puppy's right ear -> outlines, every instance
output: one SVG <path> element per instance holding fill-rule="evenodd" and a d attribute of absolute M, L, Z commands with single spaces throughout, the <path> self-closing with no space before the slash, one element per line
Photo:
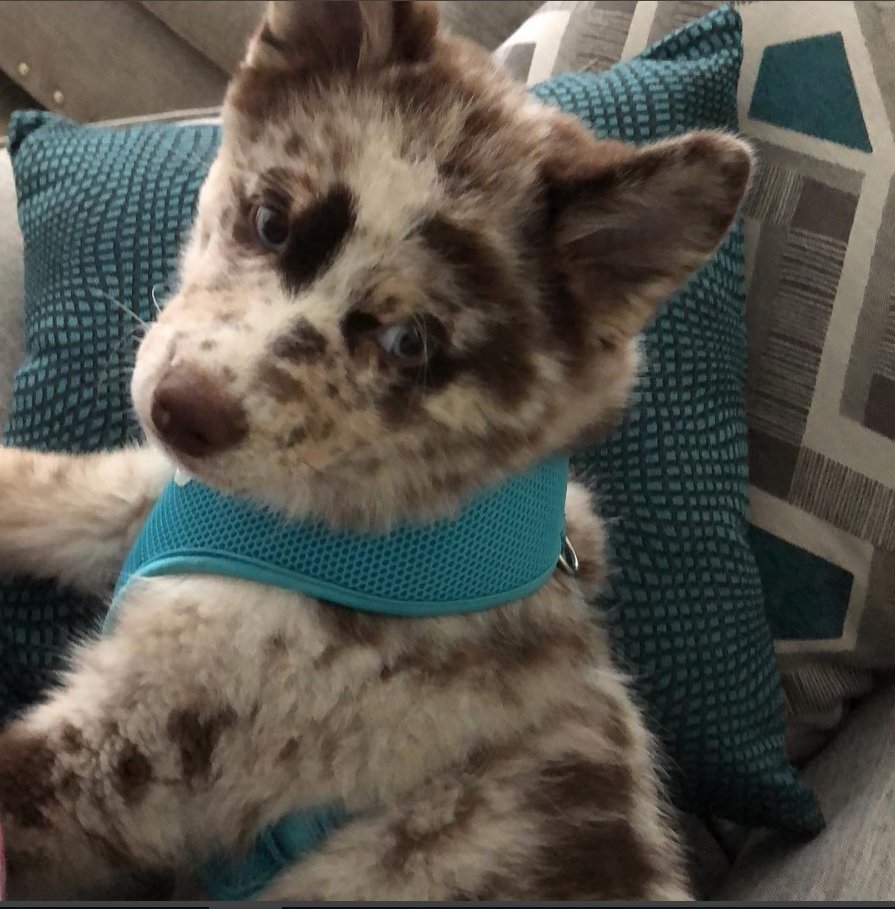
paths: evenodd
<path fill-rule="evenodd" d="M 417 0 L 270 0 L 262 24 L 251 41 L 246 60 L 247 67 L 323 77 L 328 73 L 367 70 L 393 63 L 425 60 L 431 52 L 438 26 L 438 11 L 436 3 Z"/>

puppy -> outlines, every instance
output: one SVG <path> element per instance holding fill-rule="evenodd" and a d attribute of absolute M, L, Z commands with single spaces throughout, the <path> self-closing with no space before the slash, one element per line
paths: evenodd
<path fill-rule="evenodd" d="M 639 149 L 596 139 L 576 120 L 537 103 L 476 48 L 439 31 L 435 4 L 407 2 L 272 2 L 225 99 L 221 148 L 204 184 L 176 292 L 142 342 L 133 379 L 133 401 L 150 445 L 89 457 L 0 451 L 0 562 L 86 590 L 108 590 L 149 510 L 177 465 L 205 484 L 290 516 L 353 531 L 373 532 L 454 515 L 472 497 L 610 425 L 625 406 L 638 369 L 637 336 L 669 295 L 714 252 L 734 218 L 748 181 L 751 157 L 741 141 L 719 133 L 695 133 Z M 60 689 L 0 734 L 0 807 L 12 898 L 87 898 L 120 893 L 134 875 L 179 873 L 220 855 L 239 857 L 263 830 L 292 812 L 337 801 L 351 818 L 264 886 L 256 898 L 271 900 L 669 900 L 689 897 L 682 854 L 659 793 L 656 750 L 587 600 L 596 594 L 606 573 L 602 528 L 582 490 L 569 486 L 565 526 L 581 563 L 577 578 L 562 568 L 525 599 L 470 614 L 410 619 L 371 614 L 251 581 L 195 574 L 147 579 L 127 586 L 113 631 L 82 647 Z"/>

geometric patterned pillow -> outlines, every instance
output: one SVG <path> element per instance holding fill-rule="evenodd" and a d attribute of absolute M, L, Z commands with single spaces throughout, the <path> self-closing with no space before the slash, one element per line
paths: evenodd
<path fill-rule="evenodd" d="M 754 547 L 761 572 L 790 714 L 790 753 L 805 759 L 841 720 L 850 700 L 871 688 L 874 670 L 895 669 L 895 245 L 895 10 L 890 3 L 758 3 L 741 8 L 746 38 L 741 89 L 742 129 L 757 141 L 762 167 L 746 210 L 749 245 L 749 399 L 751 502 Z"/>
<path fill-rule="evenodd" d="M 756 826 L 771 826 L 802 833 L 818 829 L 817 805 L 784 760 L 782 692 L 764 611 L 760 577 L 745 532 L 748 488 L 744 388 L 746 344 L 742 233 L 735 228 L 712 260 L 669 302 L 644 336 L 644 368 L 633 405 L 620 425 L 601 445 L 582 449 L 572 463 L 577 474 L 596 493 L 609 522 L 613 576 L 600 605 L 607 611 L 616 654 L 632 672 L 649 720 L 665 744 L 678 804 L 700 814 L 714 814 Z M 740 20 L 734 11 L 718 11 L 652 45 L 643 53 L 600 74 L 575 73 L 546 80 L 531 89 L 538 97 L 577 115 L 599 135 L 643 143 L 697 128 L 736 129 L 737 84 L 741 52 Z"/>
<path fill-rule="evenodd" d="M 871 690 L 877 672 L 895 670 L 895 193 L 895 4 L 883 2 L 759 2 L 733 3 L 742 18 L 744 52 L 738 102 L 740 131 L 752 141 L 761 162 L 745 212 L 749 345 L 747 412 L 750 448 L 750 540 L 758 562 L 786 700 L 788 748 L 791 759 L 802 762 L 821 746 L 841 721 L 851 702 Z M 604 69 L 719 5 L 711 0 L 655 3 L 579 2 L 556 0 L 546 3 L 503 49 L 506 65 L 525 81 L 536 81 L 560 71 Z"/>

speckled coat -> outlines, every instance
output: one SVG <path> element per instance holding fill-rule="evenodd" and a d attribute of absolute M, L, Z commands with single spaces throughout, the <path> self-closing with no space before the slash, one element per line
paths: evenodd
<path fill-rule="evenodd" d="M 637 335 L 667 295 L 713 252 L 737 211 L 751 169 L 749 151 L 734 137 L 701 132 L 641 149 L 596 140 L 577 122 L 532 100 L 474 47 L 441 33 L 431 3 L 272 3 L 225 100 L 223 144 L 202 191 L 176 294 L 142 341 L 133 381 L 134 405 L 150 442 L 146 447 L 79 458 L 0 449 L 0 564 L 89 590 L 107 590 L 151 504 L 176 464 L 213 486 L 341 527 L 368 528 L 451 513 L 471 492 L 606 429 L 625 406 L 638 369 Z M 237 853 L 265 826 L 298 808 L 337 798 L 361 815 L 275 881 L 261 898 L 286 900 L 675 899 L 688 897 L 682 854 L 659 794 L 660 761 L 624 679 L 613 664 L 599 619 L 587 605 L 606 577 L 602 528 L 584 491 L 572 485 L 567 502 L 568 528 L 583 565 L 577 580 L 560 571 L 529 599 L 471 616 L 408 620 L 368 615 L 247 582 L 205 577 L 161 578 L 133 583 L 113 634 L 83 643 L 56 692 L 0 734 L 0 817 L 7 845 L 12 898 L 123 897 L 142 879 L 181 873 L 221 850 Z"/>

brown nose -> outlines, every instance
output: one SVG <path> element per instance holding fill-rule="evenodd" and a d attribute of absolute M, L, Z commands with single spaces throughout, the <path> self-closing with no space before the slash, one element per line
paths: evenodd
<path fill-rule="evenodd" d="M 186 368 L 174 368 L 164 376 L 154 391 L 151 413 L 152 422 L 161 440 L 175 450 L 192 457 L 201 458 L 222 452 L 238 444 L 247 433 L 248 426 L 245 412 L 240 402 L 227 393 L 206 374 Z"/>

